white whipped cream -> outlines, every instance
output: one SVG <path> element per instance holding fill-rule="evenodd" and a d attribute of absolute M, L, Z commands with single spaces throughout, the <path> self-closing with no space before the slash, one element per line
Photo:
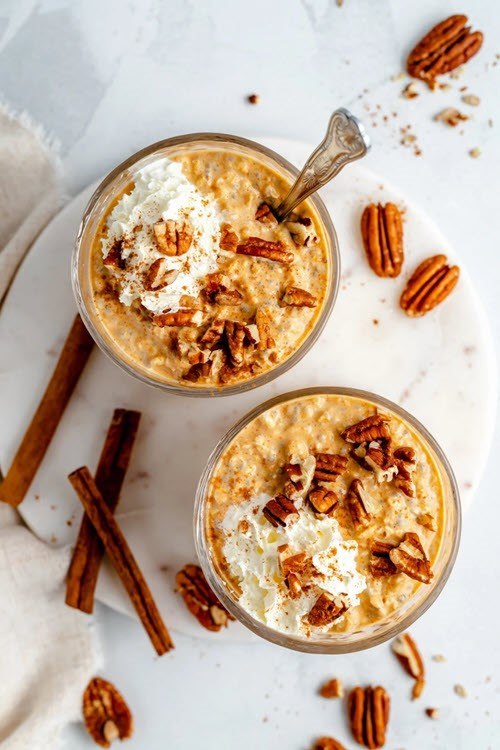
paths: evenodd
<path fill-rule="evenodd" d="M 319 596 L 324 591 L 342 599 L 349 608 L 359 604 L 359 595 L 366 587 L 366 577 L 358 572 L 356 565 L 358 546 L 356 540 L 343 540 L 337 519 L 327 516 L 318 517 L 307 508 L 301 509 L 299 515 L 288 518 L 286 527 L 273 527 L 263 516 L 262 509 L 271 497 L 263 494 L 253 500 L 231 506 L 223 519 L 222 526 L 226 538 L 222 549 L 231 574 L 239 583 L 241 589 L 240 604 L 254 618 L 279 631 L 291 634 L 308 634 L 313 630 L 318 633 L 327 630 L 330 626 L 312 629 L 304 620 Z M 304 551 L 312 558 L 312 563 L 320 575 L 314 577 L 314 585 L 297 599 L 291 598 L 286 587 L 280 565 L 278 547 L 287 543 L 291 555 Z"/>
<path fill-rule="evenodd" d="M 120 302 L 128 306 L 136 299 L 140 299 L 145 308 L 154 313 L 159 313 L 167 310 L 176 311 L 181 308 L 180 300 L 183 295 L 195 297 L 199 294 L 201 279 L 207 274 L 218 270 L 217 258 L 220 236 L 220 216 L 217 204 L 206 197 L 183 175 L 181 163 L 162 158 L 143 168 L 135 176 L 133 190 L 120 199 L 110 214 L 107 223 L 108 234 L 102 243 L 103 258 L 107 255 L 116 240 L 125 240 L 121 254 L 126 262 L 125 270 L 115 271 L 120 285 Z M 194 235 L 189 251 L 184 255 L 173 257 L 164 256 L 158 250 L 154 239 L 153 226 L 156 222 L 171 219 L 189 223 Z M 152 263 L 161 257 L 166 259 L 166 269 L 179 269 L 178 277 L 164 289 L 156 291 L 146 291 L 143 286 L 144 274 Z"/>

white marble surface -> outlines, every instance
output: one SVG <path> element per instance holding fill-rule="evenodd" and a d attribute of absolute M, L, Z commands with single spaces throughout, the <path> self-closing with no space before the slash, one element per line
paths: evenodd
<path fill-rule="evenodd" d="M 500 20 L 494 0 L 463 1 L 459 8 L 448 0 L 426 0 L 410 4 L 386 0 L 346 0 L 341 9 L 331 0 L 276 0 L 272 3 L 207 0 L 203 4 L 166 0 L 1 0 L 0 5 L 0 90 L 15 107 L 28 110 L 60 140 L 71 195 L 138 147 L 166 135 L 197 130 L 224 130 L 250 136 L 264 134 L 318 140 L 330 109 L 343 104 L 366 116 L 365 104 L 376 116 L 366 118 L 375 145 L 366 164 L 411 195 L 436 221 L 463 258 L 488 311 L 497 341 L 500 318 L 498 295 L 498 183 L 500 102 L 497 95 L 500 66 L 494 67 Z M 313 694 L 320 680 L 335 673 L 349 683 L 380 681 L 392 691 L 394 708 L 388 747 L 392 750 L 496 748 L 500 745 L 500 654 L 497 643 L 499 569 L 495 529 L 500 523 L 495 457 L 500 445 L 498 436 L 474 505 L 466 519 L 462 547 L 454 573 L 442 597 L 413 630 L 429 662 L 429 688 L 419 703 L 408 702 L 409 684 L 384 645 L 366 654 L 342 657 L 311 657 L 287 652 L 264 644 L 236 645 L 177 636 L 175 654 L 156 660 L 138 624 L 101 607 L 96 619 L 106 658 L 104 673 L 120 685 L 134 709 L 137 733 L 128 748 L 269 748 L 279 746 L 305 750 L 315 735 L 330 732 L 351 747 L 339 705 L 322 701 Z M 484 48 L 450 92 L 426 93 L 411 102 L 399 97 L 404 82 L 389 79 L 401 69 L 404 54 L 422 31 L 448 13 L 466 11 L 487 36 Z M 461 134 L 431 120 L 442 107 L 458 104 L 462 84 L 483 99 Z M 400 144 L 399 127 L 411 124 L 424 154 L 418 158 Z M 67 731 L 66 747 L 81 750 L 90 746 L 78 726 Z M 424 706 L 440 706 L 442 719 L 433 723 L 422 714 Z M 243 98 L 254 90 L 261 95 L 261 105 L 251 108 Z M 458 681 L 469 690 L 468 699 L 459 698 L 452 690 Z M 445 665 L 429 661 L 432 653 L 446 653 Z M 477 161 L 466 154 L 473 146 L 482 149 Z M 457 432 L 469 430 L 468 424 L 456 424 Z"/>

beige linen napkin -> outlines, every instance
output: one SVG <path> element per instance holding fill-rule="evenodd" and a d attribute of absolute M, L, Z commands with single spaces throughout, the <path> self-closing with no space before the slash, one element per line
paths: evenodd
<path fill-rule="evenodd" d="M 60 733 L 65 724 L 80 717 L 83 689 L 98 667 L 98 659 L 88 617 L 64 605 L 64 579 L 69 561 L 69 550 L 54 550 L 38 539 L 23 525 L 17 512 L 0 502 L 0 750 L 55 750 L 60 744 Z M 0 300 L 4 296 L 14 274 L 30 245 L 61 204 L 60 170 L 57 157 L 40 129 L 34 126 L 26 116 L 15 117 L 5 106 L 0 105 Z"/>

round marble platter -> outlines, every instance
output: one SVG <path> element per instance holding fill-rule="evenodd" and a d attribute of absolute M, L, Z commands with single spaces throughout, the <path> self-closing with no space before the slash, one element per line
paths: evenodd
<path fill-rule="evenodd" d="M 79 383 L 41 467 L 19 512 L 37 535 L 53 545 L 72 544 L 78 529 L 82 509 L 67 479 L 68 473 L 84 463 L 94 470 L 108 423 L 115 406 L 139 409 L 143 414 L 136 445 L 116 515 L 170 628 L 193 636 L 234 640 L 252 640 L 256 638 L 236 622 L 224 633 L 213 635 L 202 630 L 174 592 L 174 573 L 194 557 L 192 526 L 193 499 L 198 478 L 215 443 L 235 421 L 255 405 L 279 393 L 310 385 L 346 385 L 374 391 L 402 405 L 423 422 L 442 445 L 456 473 L 464 507 L 469 505 L 483 469 L 493 429 L 496 380 L 493 348 L 485 314 L 464 268 L 457 289 L 443 305 L 422 319 L 410 319 L 398 308 L 398 299 L 406 278 L 423 258 L 441 251 L 457 262 L 457 255 L 429 218 L 378 176 L 358 164 L 348 167 L 321 192 L 338 232 L 342 261 L 342 278 L 337 303 L 320 339 L 304 359 L 280 379 L 243 395 L 202 400 L 169 395 L 141 383 L 122 372 L 96 348 Z M 70 258 L 78 223 L 95 184 L 72 200 L 37 239 L 17 276 L 0 315 L 0 466 L 6 471 L 48 380 L 76 310 L 70 284 Z M 368 268 L 361 245 L 358 219 L 365 202 L 392 200 L 405 209 L 405 237 L 406 259 L 402 276 L 398 280 L 379 279 Z M 97 588 L 98 599 L 123 612 L 134 612 L 118 579 L 106 561 Z M 299 166 L 313 149 L 304 143 L 266 138 L 263 142 Z"/>

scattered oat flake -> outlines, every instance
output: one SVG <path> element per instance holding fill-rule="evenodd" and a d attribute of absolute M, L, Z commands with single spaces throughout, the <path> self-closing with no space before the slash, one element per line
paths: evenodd
<path fill-rule="evenodd" d="M 469 153 L 470 157 L 475 159 L 480 157 L 481 154 L 481 150 L 477 147 L 474 148 L 469 150 Z"/>
<path fill-rule="evenodd" d="M 425 712 L 428 717 L 436 721 L 439 717 L 439 709 L 437 708 L 430 707 L 425 709 Z"/>
<path fill-rule="evenodd" d="M 466 94 L 462 96 L 462 101 L 467 104 L 471 106 L 479 106 L 480 104 L 480 99 L 478 96 L 471 94 Z"/>
<path fill-rule="evenodd" d="M 447 661 L 446 657 L 444 655 L 440 654 L 437 654 L 432 656 L 432 660 L 435 662 L 442 663 Z"/>
<path fill-rule="evenodd" d="M 454 687 L 454 691 L 459 697 L 463 698 L 467 698 L 469 696 L 468 695 L 467 691 L 463 685 L 459 684 L 455 684 Z"/>
<path fill-rule="evenodd" d="M 253 93 L 253 94 L 248 95 L 247 100 L 250 104 L 255 105 L 259 104 L 260 100 L 260 96 L 257 94 Z"/>
<path fill-rule="evenodd" d="M 411 81 L 402 91 L 401 95 L 407 99 L 411 99 L 415 98 L 419 96 L 419 92 L 415 83 Z"/>
<path fill-rule="evenodd" d="M 443 110 L 435 116 L 434 120 L 443 122 L 452 127 L 456 127 L 461 121 L 466 121 L 470 117 L 462 113 L 458 110 L 454 108 L 450 107 Z"/>

